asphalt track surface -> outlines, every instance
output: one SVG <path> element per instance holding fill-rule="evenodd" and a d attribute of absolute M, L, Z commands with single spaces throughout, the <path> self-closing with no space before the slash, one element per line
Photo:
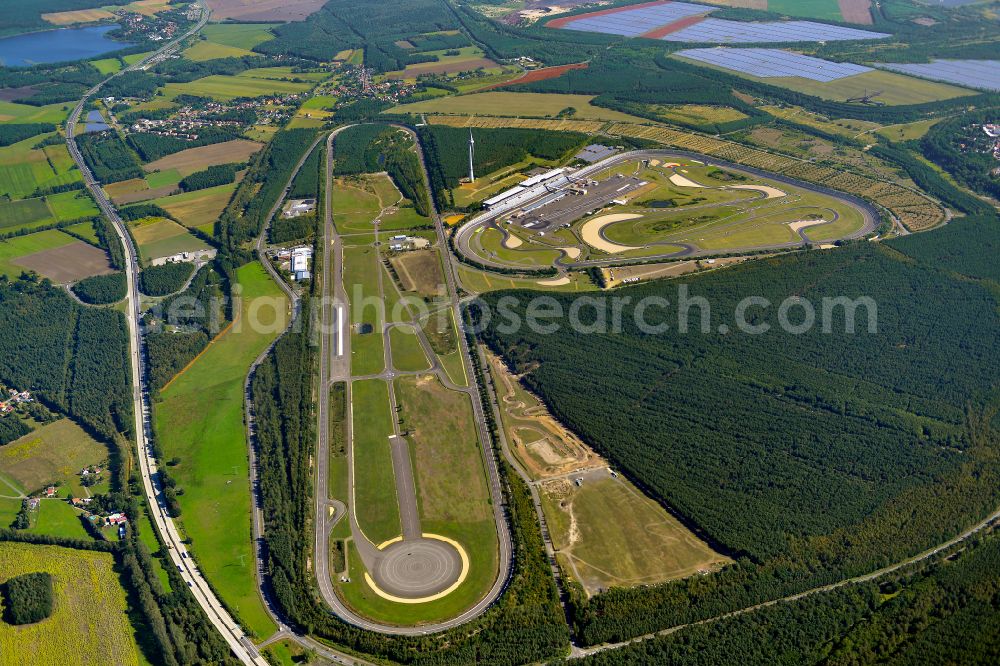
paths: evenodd
<path fill-rule="evenodd" d="M 350 340 L 346 318 L 349 302 L 343 280 L 343 244 L 333 223 L 332 196 L 332 146 L 334 134 L 347 128 L 338 128 L 327 141 L 326 201 L 324 227 L 324 262 L 322 268 L 325 304 L 321 311 L 320 362 L 320 399 L 318 409 L 317 475 L 315 505 L 315 568 L 319 593 L 334 614 L 350 624 L 376 632 L 400 635 L 420 635 L 444 631 L 470 621 L 491 606 L 505 589 L 512 567 L 512 546 L 499 474 L 478 390 L 454 384 L 442 368 L 420 327 L 414 329 L 432 368 L 418 373 L 394 372 L 388 333 L 392 323 L 382 325 L 386 371 L 371 377 L 352 377 Z M 384 378 L 389 390 L 391 413 L 395 413 L 396 402 L 392 379 L 405 374 L 435 374 L 447 389 L 465 393 L 470 397 L 490 490 L 499 545 L 498 574 L 489 592 L 470 608 L 450 620 L 413 626 L 397 626 L 365 618 L 346 605 L 333 588 L 328 559 L 330 532 L 343 515 L 349 522 L 353 541 L 366 568 L 384 591 L 401 597 L 420 598 L 448 588 L 461 572 L 456 549 L 445 542 L 419 536 L 416 501 L 408 457 L 403 461 L 402 447 L 394 447 L 394 475 L 404 532 L 402 541 L 380 550 L 367 538 L 358 522 L 354 506 L 353 431 L 351 381 L 363 378 Z M 329 387 L 338 381 L 345 384 L 348 471 L 349 505 L 346 512 L 329 513 Z M 453 267 L 447 260 L 445 274 L 450 308 L 459 327 L 458 340 L 467 377 L 474 376 L 462 324 Z M 442 223 L 436 210 L 431 212 L 442 253 L 448 248 Z M 424 157 L 412 129 L 399 126 L 413 137 L 424 174 L 425 184 L 429 187 Z M 398 422 L 394 426 L 388 436 L 399 437 Z M 379 287 L 382 294 L 383 271 L 379 269 Z"/>
<path fill-rule="evenodd" d="M 829 196 L 854 207 L 860 211 L 864 218 L 864 223 L 860 229 L 841 238 L 841 240 L 861 238 L 876 230 L 880 222 L 880 215 L 872 205 L 856 196 L 821 186 L 801 181 L 785 176 L 691 152 L 665 149 L 631 151 L 619 154 L 583 168 L 574 174 L 574 178 L 583 178 L 627 161 L 647 159 L 666 159 L 677 157 L 700 161 L 706 165 L 730 169 Z M 537 269 L 509 264 L 476 254 L 471 245 L 475 232 L 480 228 L 493 224 L 494 220 L 514 210 L 501 208 L 482 213 L 460 227 L 454 237 L 454 248 L 464 258 L 489 268 L 522 269 L 527 273 Z M 672 242 L 671 246 L 682 246 L 679 250 L 635 258 L 611 257 L 579 261 L 567 260 L 565 254 L 554 262 L 558 269 L 578 269 L 611 264 L 615 266 L 691 257 L 720 255 L 720 250 L 701 250 L 690 244 Z M 803 236 L 799 234 L 800 240 L 777 244 L 726 249 L 726 254 L 764 250 L 791 249 L 804 246 Z"/>

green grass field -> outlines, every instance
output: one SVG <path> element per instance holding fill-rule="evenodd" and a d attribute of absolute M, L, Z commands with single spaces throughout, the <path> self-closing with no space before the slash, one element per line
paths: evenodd
<path fill-rule="evenodd" d="M 29 123 L 34 122 L 59 124 L 66 120 L 72 107 L 72 103 L 58 103 L 38 107 L 14 102 L 0 101 L 0 122 L 6 122 Z"/>
<path fill-rule="evenodd" d="M 577 110 L 571 117 L 578 119 L 636 122 L 649 122 L 624 113 L 595 106 L 590 103 L 594 95 L 505 92 L 485 92 L 465 95 L 438 98 L 394 107 L 388 113 L 441 113 L 461 115 L 465 114 L 516 117 L 537 117 L 554 116 L 571 107 Z"/>
<path fill-rule="evenodd" d="M 616 586 L 654 584 L 713 569 L 730 560 L 715 552 L 654 501 L 645 496 L 623 477 L 613 478 L 605 469 L 586 475 L 580 487 L 567 480 L 545 482 L 542 486 L 542 504 L 550 528 L 554 546 L 568 564 L 568 573 L 580 582 L 590 594 Z"/>
<path fill-rule="evenodd" d="M 162 391 L 162 400 L 157 406 L 155 423 L 159 438 L 168 458 L 176 456 L 182 460 L 171 472 L 185 492 L 179 499 L 183 512 L 180 521 L 184 531 L 192 539 L 192 549 L 206 576 L 225 602 L 257 636 L 268 637 L 275 629 L 257 594 L 254 567 L 255 560 L 250 527 L 251 500 L 248 479 L 247 447 L 243 419 L 243 383 L 251 363 L 283 327 L 279 323 L 268 330 L 249 325 L 247 309 L 254 298 L 269 298 L 279 305 L 282 322 L 288 306 L 279 287 L 272 282 L 259 263 L 251 263 L 236 271 L 243 290 L 243 308 L 240 314 L 240 324 L 222 335 L 204 354 Z"/>
<path fill-rule="evenodd" d="M 837 0 L 768 0 L 767 5 L 768 10 L 795 17 L 812 18 L 835 21 L 843 21 Z"/>
<path fill-rule="evenodd" d="M 106 75 L 118 72 L 122 69 L 122 62 L 117 58 L 108 58 L 106 59 L 102 59 L 91 61 L 89 63 L 97 68 L 100 73 Z"/>
<path fill-rule="evenodd" d="M 27 531 L 34 534 L 55 536 L 65 538 L 82 539 L 87 540 L 91 538 L 81 521 L 81 512 L 64 500 L 42 499 L 40 505 L 35 524 Z"/>
<path fill-rule="evenodd" d="M 136 630 L 130 623 L 127 611 L 126 593 L 121 586 L 112 554 L 19 543 L 0 543 L 0 584 L 17 575 L 40 571 L 49 573 L 53 578 L 55 604 L 52 616 L 35 624 L 16 627 L 0 621 L 0 666 L 22 666 L 28 664 L 74 664 L 100 666 L 107 664 L 133 665 L 143 663 L 134 638 Z"/>
<path fill-rule="evenodd" d="M 352 382 L 353 443 L 355 484 L 355 509 L 359 525 L 369 540 L 377 545 L 401 534 L 401 528 L 390 449 L 389 436 L 393 434 L 392 415 L 390 411 L 388 389 L 384 380 L 374 379 Z"/>
<path fill-rule="evenodd" d="M 100 211 L 88 193 L 84 191 L 71 191 L 47 196 L 46 200 L 54 216 L 60 221 L 65 221 L 100 215 Z"/>
<path fill-rule="evenodd" d="M 269 29 L 281 24 L 255 23 L 257 24 L 209 24 L 204 27 L 201 34 L 213 43 L 243 49 L 250 49 L 259 44 L 275 38 Z"/>
<path fill-rule="evenodd" d="M 429 369 L 430 365 L 416 335 L 411 327 L 395 326 L 390 329 L 390 341 L 393 365 L 396 370 L 403 371 L 420 371 Z"/>
<path fill-rule="evenodd" d="M 63 231 L 82 238 L 93 245 L 97 246 L 99 242 L 92 222 L 89 221 L 80 223 L 63 228 Z"/>
<path fill-rule="evenodd" d="M 197 42 L 192 46 L 183 52 L 184 57 L 195 62 L 202 62 L 220 58 L 240 57 L 254 54 L 250 51 L 245 49 L 202 40 Z"/>
<path fill-rule="evenodd" d="M 235 184 L 228 184 L 164 197 L 151 201 L 166 210 L 185 226 L 192 227 L 214 223 L 228 203 L 236 186 Z"/>
<path fill-rule="evenodd" d="M 30 196 L 36 189 L 81 181 L 80 171 L 76 170 L 65 146 L 48 146 L 43 149 L 34 149 L 35 145 L 44 137 L 53 136 L 46 134 L 0 148 L 0 195 L 15 199 Z"/>
<path fill-rule="evenodd" d="M 313 85 L 270 79 L 262 79 L 240 76 L 212 75 L 191 82 L 183 83 L 169 83 L 164 88 L 164 96 L 171 100 L 181 94 L 204 96 L 221 101 L 227 101 L 237 97 L 255 97 L 267 95 L 301 93 L 310 90 Z"/>
<path fill-rule="evenodd" d="M 38 252 L 68 245 L 78 240 L 57 230 L 48 230 L 0 241 L 0 275 L 17 276 L 24 270 L 14 263 L 20 257 Z"/>
<path fill-rule="evenodd" d="M 344 286 L 351 304 L 351 324 L 371 326 L 371 333 L 362 333 L 355 329 L 351 333 L 352 371 L 353 375 L 364 375 L 380 373 L 384 368 L 384 351 L 381 330 L 384 314 L 376 305 L 382 302 L 378 287 L 378 272 L 380 268 L 377 249 L 370 246 L 345 247 L 344 252 L 345 263 L 344 276 Z"/>
<path fill-rule="evenodd" d="M 208 249 L 209 247 L 205 242 L 188 232 L 186 228 L 171 220 L 160 218 L 147 218 L 129 224 L 135 238 L 142 260 L 146 261 L 179 253 Z"/>
<path fill-rule="evenodd" d="M 887 126 L 877 130 L 877 133 L 894 142 L 902 142 L 921 139 L 933 126 L 943 119 L 938 118 L 936 119 L 922 120 L 909 123 Z"/>
<path fill-rule="evenodd" d="M 331 193 L 332 197 L 331 206 L 334 216 L 334 221 L 339 232 L 343 233 L 366 232 L 375 230 L 372 222 L 381 210 L 380 201 L 374 190 L 368 187 L 366 178 L 347 178 L 337 179 Z"/>
<path fill-rule="evenodd" d="M 235 75 L 241 78 L 249 78 L 270 80 L 299 79 L 306 81 L 318 82 L 330 77 L 328 72 L 294 72 L 291 66 L 278 66 L 274 67 L 270 67 L 250 69 Z"/>
<path fill-rule="evenodd" d="M 25 228 L 37 223 L 51 221 L 52 214 L 43 198 L 8 201 L 0 201 L 0 231 L 12 231 L 18 228 Z"/>
<path fill-rule="evenodd" d="M 22 491 L 32 493 L 48 485 L 61 484 L 60 496 L 65 497 L 69 491 L 76 497 L 86 496 L 78 474 L 85 466 L 101 463 L 108 460 L 110 453 L 107 446 L 96 441 L 76 424 L 68 419 L 61 419 L 45 425 L 23 437 L 0 448 L 0 473 L 5 479 L 14 481 Z"/>

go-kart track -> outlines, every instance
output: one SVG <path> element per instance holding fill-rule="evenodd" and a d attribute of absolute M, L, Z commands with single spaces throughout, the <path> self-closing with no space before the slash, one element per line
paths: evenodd
<path fill-rule="evenodd" d="M 543 182 L 525 181 L 528 186 L 508 198 L 494 197 L 488 209 L 462 225 L 453 236 L 456 251 L 470 261 L 493 268 L 535 270 L 554 266 L 560 270 L 769 250 L 792 249 L 814 243 L 827 243 L 864 237 L 877 229 L 881 216 L 871 204 L 853 195 L 699 154 L 673 150 L 642 150 L 622 153 L 577 170 L 554 172 Z M 650 190 L 674 193 L 684 203 L 640 201 Z M 707 174 L 724 169 L 731 181 L 710 183 Z"/>

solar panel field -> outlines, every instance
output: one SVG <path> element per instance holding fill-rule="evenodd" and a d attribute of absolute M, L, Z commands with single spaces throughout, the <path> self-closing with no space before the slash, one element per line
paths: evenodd
<path fill-rule="evenodd" d="M 992 91 L 1000 91 L 1000 60 L 933 60 L 929 63 L 890 63 L 883 66 L 888 69 L 932 80 L 968 86 L 974 88 Z"/>
<path fill-rule="evenodd" d="M 563 21 L 550 22 L 550 27 L 562 27 L 567 29 L 635 37 L 689 17 L 707 14 L 715 8 L 681 2 L 664 2 L 660 3 L 650 3 L 631 8 L 586 14 Z"/>
<path fill-rule="evenodd" d="M 821 82 L 827 82 L 871 71 L 869 67 L 848 63 L 837 63 L 778 49 L 752 48 L 740 49 L 720 47 L 708 49 L 689 49 L 676 52 L 676 55 L 701 62 L 716 65 L 726 69 L 764 78 L 794 76 Z"/>
<path fill-rule="evenodd" d="M 662 1 L 605 10 L 553 20 L 548 23 L 548 27 L 633 37 L 644 37 L 676 42 L 705 43 L 766 43 L 865 40 L 887 38 L 888 34 L 808 21 L 743 22 L 709 18 L 703 18 L 717 8 L 682 2 Z"/>
<path fill-rule="evenodd" d="M 739 22 L 719 19 L 707 18 L 705 20 L 662 37 L 665 41 L 697 43 L 781 43 L 864 40 L 884 39 L 891 36 L 888 34 L 808 21 Z"/>

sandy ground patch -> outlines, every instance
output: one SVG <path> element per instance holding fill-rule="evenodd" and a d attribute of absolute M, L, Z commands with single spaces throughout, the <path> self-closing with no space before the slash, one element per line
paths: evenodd
<path fill-rule="evenodd" d="M 564 247 L 559 249 L 561 249 L 569 259 L 576 259 L 580 256 L 581 252 L 580 248 L 576 247 Z"/>
<path fill-rule="evenodd" d="M 600 216 L 586 222 L 581 228 L 581 236 L 588 245 L 611 254 L 632 250 L 641 249 L 636 247 L 621 245 L 605 240 L 600 233 L 603 228 L 616 222 L 640 218 L 643 215 L 622 213 Z"/>
<path fill-rule="evenodd" d="M 789 223 L 787 224 L 793 232 L 797 234 L 802 229 L 826 223 L 828 221 L 824 219 L 817 220 L 802 220 Z"/>
<path fill-rule="evenodd" d="M 670 176 L 671 183 L 679 187 L 698 188 L 706 187 L 696 182 L 695 182 L 680 174 L 675 173 Z"/>
<path fill-rule="evenodd" d="M 45 276 L 60 284 L 73 282 L 90 276 L 108 274 L 114 272 L 104 251 L 84 242 L 80 241 L 68 245 L 39 252 L 21 257 L 12 263 Z"/>
<path fill-rule="evenodd" d="M 570 282 L 570 278 L 566 276 L 545 280 L 537 281 L 537 284 L 545 286 L 559 286 L 571 283 Z"/>
<path fill-rule="evenodd" d="M 734 185 L 729 187 L 729 189 L 754 190 L 765 193 L 767 199 L 778 198 L 786 196 L 785 192 L 774 187 L 763 185 Z"/>
<path fill-rule="evenodd" d="M 504 246 L 509 249 L 514 249 L 519 247 L 523 245 L 523 241 L 518 237 L 512 234 L 508 234 L 503 242 Z"/>

